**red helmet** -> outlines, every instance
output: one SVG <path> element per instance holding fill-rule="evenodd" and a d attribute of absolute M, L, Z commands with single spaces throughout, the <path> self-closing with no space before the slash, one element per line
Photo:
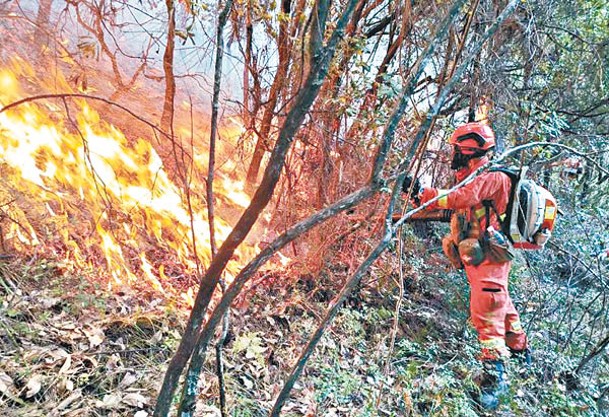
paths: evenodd
<path fill-rule="evenodd" d="M 491 149 L 495 146 L 495 136 L 491 127 L 482 122 L 472 122 L 460 126 L 455 130 L 450 139 L 449 142 L 453 147 L 458 147 L 461 153 L 465 155 L 480 155 Z"/>

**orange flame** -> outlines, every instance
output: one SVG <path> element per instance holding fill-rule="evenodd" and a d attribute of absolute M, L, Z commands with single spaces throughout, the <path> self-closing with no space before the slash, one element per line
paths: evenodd
<path fill-rule="evenodd" d="M 478 101 L 478 105 L 476 109 L 475 120 L 488 124 L 489 122 L 489 113 L 492 107 L 492 101 L 490 97 L 485 96 L 481 96 Z"/>
<path fill-rule="evenodd" d="M 193 230 L 196 237 L 199 258 L 204 266 L 210 261 L 210 239 L 205 202 L 193 201 L 192 216 L 184 202 L 183 192 L 170 178 L 159 155 L 147 140 L 127 138 L 120 130 L 102 120 L 97 112 L 83 100 L 72 101 L 69 110 L 59 101 L 28 102 L 0 114 L 0 166 L 4 172 L 4 182 L 11 185 L 0 192 L 0 209 L 13 220 L 3 231 L 5 241 L 9 241 L 17 250 L 31 250 L 36 247 L 52 248 L 68 262 L 78 265 L 105 263 L 114 284 L 127 284 L 143 276 L 155 289 L 166 289 L 167 271 L 176 269 L 176 264 L 181 273 L 194 274 L 196 265 L 192 242 Z M 35 78 L 34 71 L 24 62 L 16 58 L 4 69 L 0 69 L 0 107 L 27 96 L 18 80 Z M 243 184 L 220 173 L 215 187 L 220 204 L 243 208 L 249 204 L 249 198 L 243 189 Z M 233 275 L 257 250 L 256 246 L 242 248 L 228 266 L 229 275 Z M 220 244 L 232 229 L 228 222 L 218 218 L 216 222 L 216 235 Z M 25 195 L 33 197 L 40 207 L 26 210 L 18 201 Z M 206 152 L 195 152 L 193 159 L 199 168 L 206 166 Z M 221 132 L 223 138 L 234 137 L 243 129 L 236 125 Z M 202 181 L 190 185 L 194 196 L 205 195 Z M 72 91 L 60 74 L 52 82 L 64 91 Z"/>

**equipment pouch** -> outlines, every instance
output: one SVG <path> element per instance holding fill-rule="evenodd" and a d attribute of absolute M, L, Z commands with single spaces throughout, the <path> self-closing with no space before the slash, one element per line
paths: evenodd
<path fill-rule="evenodd" d="M 463 269 L 463 265 L 461 261 L 458 249 L 451 236 L 447 235 L 442 238 L 442 248 L 444 253 L 449 260 L 453 267 L 457 269 Z"/>
<path fill-rule="evenodd" d="M 464 211 L 454 212 L 451 218 L 450 225 L 450 232 L 453 242 L 457 244 L 468 237 L 469 237 L 469 227 L 466 214 Z"/>
<path fill-rule="evenodd" d="M 505 263 L 513 260 L 515 256 L 515 252 L 511 243 L 503 233 L 494 229 L 493 227 L 488 227 L 483 236 L 482 241 L 482 245 L 486 254 L 487 254 L 490 260 L 496 263 Z"/>
<path fill-rule="evenodd" d="M 474 238 L 467 238 L 458 243 L 458 250 L 460 258 L 464 265 L 472 266 L 476 266 L 482 263 L 485 258 L 485 254 L 479 240 Z"/>

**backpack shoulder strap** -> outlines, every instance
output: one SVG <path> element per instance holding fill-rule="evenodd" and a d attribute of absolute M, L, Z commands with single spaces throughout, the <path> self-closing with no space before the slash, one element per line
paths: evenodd
<path fill-rule="evenodd" d="M 496 216 L 499 223 L 502 227 L 503 229 L 503 220 L 502 216 L 498 211 L 495 204 L 494 200 L 489 199 L 487 200 L 483 200 L 482 203 L 485 209 L 485 216 L 487 227 L 490 225 L 490 216 L 491 208 L 492 210 Z"/>
<path fill-rule="evenodd" d="M 488 172 L 501 172 L 508 176 L 511 182 L 510 194 L 508 198 L 508 203 L 506 208 L 506 212 L 503 216 L 499 213 L 493 200 L 485 200 L 481 202 L 485 208 L 485 213 L 487 225 L 490 225 L 490 213 L 491 209 L 495 214 L 503 232 L 506 233 L 506 229 L 510 227 L 506 223 L 506 214 L 511 212 L 516 187 L 523 173 L 522 169 L 498 165 L 490 168 Z"/>
<path fill-rule="evenodd" d="M 490 168 L 488 172 L 502 172 L 508 176 L 512 181 L 516 180 L 521 177 L 523 173 L 521 169 L 514 167 L 510 167 L 499 165 Z"/>

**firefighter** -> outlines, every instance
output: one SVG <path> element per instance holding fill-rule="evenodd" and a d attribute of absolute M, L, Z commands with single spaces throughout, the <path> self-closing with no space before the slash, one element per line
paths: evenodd
<path fill-rule="evenodd" d="M 490 233 L 497 234 L 501 229 L 498 216 L 506 211 L 510 194 L 511 180 L 505 173 L 497 171 L 486 171 L 461 188 L 439 199 L 429 209 L 446 208 L 456 211 L 451 220 L 451 234 L 448 240 L 443 241 L 443 248 L 453 265 L 464 268 L 471 289 L 470 302 L 471 320 L 477 332 L 481 347 L 480 358 L 485 368 L 485 377 L 481 385 L 480 404 L 487 409 L 495 409 L 499 403 L 499 397 L 507 391 L 505 361 L 512 355 L 519 355 L 530 364 L 530 356 L 526 336 L 515 308 L 508 292 L 508 276 L 511 266 L 510 256 L 496 258 L 488 251 L 482 239 Z M 459 126 L 452 135 L 449 141 L 453 148 L 451 167 L 456 173 L 457 180 L 461 180 L 481 166 L 487 163 L 495 145 L 495 136 L 493 131 L 486 123 L 474 122 Z M 419 201 L 423 204 L 442 193 L 438 188 L 423 187 L 418 195 Z M 489 203 L 494 206 L 493 215 L 489 215 Z"/>
<path fill-rule="evenodd" d="M 576 157 L 568 158 L 561 163 L 562 167 L 560 177 L 565 180 L 572 180 L 580 178 L 584 173 L 584 165 L 581 159 Z"/>

